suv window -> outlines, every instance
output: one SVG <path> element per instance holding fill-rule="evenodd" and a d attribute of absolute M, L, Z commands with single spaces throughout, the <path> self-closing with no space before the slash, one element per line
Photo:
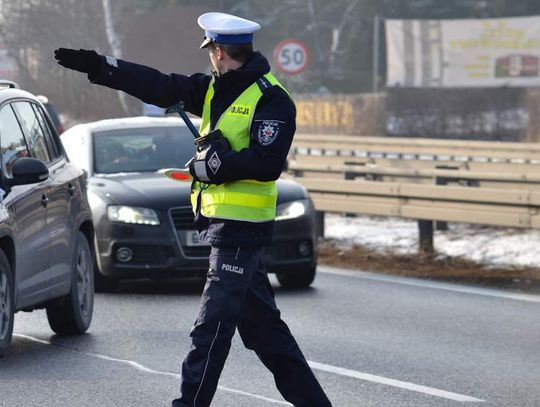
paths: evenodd
<path fill-rule="evenodd" d="M 42 108 L 36 104 L 32 104 L 32 105 L 41 127 L 44 133 L 52 160 L 53 160 L 61 156 L 61 150 L 58 144 L 58 140 L 45 117 L 44 113 Z"/>
<path fill-rule="evenodd" d="M 29 151 L 33 157 L 37 158 L 47 163 L 51 161 L 47 147 L 47 144 L 44 132 L 40 125 L 39 121 L 30 103 L 28 102 L 14 102 L 15 107 L 19 113 L 23 128 L 26 130 Z"/>
<path fill-rule="evenodd" d="M 23 134 L 16 117 L 10 105 L 5 105 L 0 111 L 0 148 L 2 155 L 2 165 L 6 175 L 11 177 L 12 173 L 12 166 L 19 158 L 28 156 L 29 154 L 24 138 Z"/>

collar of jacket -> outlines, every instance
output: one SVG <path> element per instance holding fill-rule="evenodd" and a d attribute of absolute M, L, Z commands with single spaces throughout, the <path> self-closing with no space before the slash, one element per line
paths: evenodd
<path fill-rule="evenodd" d="M 219 77 L 215 77 L 214 85 L 214 95 L 211 102 L 211 112 L 210 123 L 211 129 L 215 129 L 216 124 L 223 113 L 234 101 L 240 95 L 260 77 L 270 71 L 270 66 L 267 59 L 259 52 L 254 52 L 253 57 L 241 67 L 235 70 L 229 71 Z"/>
<path fill-rule="evenodd" d="M 267 59 L 259 51 L 255 51 L 251 59 L 247 61 L 244 65 L 237 69 L 227 71 L 223 75 L 219 76 L 214 75 L 214 89 L 216 94 L 223 92 L 228 92 L 233 89 L 239 89 L 244 90 L 257 80 L 261 76 L 269 72 L 270 70 L 270 65 Z"/>

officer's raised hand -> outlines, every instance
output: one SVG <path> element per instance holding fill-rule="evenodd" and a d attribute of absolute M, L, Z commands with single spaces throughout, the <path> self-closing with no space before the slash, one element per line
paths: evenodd
<path fill-rule="evenodd" d="M 54 51 L 55 58 L 61 66 L 81 72 L 89 74 L 91 76 L 96 76 L 100 68 L 101 56 L 94 51 L 81 49 L 77 50 L 65 48 L 59 48 Z"/>

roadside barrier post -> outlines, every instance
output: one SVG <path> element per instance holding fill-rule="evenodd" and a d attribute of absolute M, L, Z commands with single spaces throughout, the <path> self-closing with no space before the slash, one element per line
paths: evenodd
<path fill-rule="evenodd" d="M 418 220 L 419 234 L 419 250 L 420 254 L 427 255 L 431 255 L 434 253 L 433 236 L 433 220 Z"/>

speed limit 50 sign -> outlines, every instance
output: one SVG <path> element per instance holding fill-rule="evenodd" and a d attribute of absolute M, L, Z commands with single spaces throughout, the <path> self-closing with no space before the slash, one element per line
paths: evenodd
<path fill-rule="evenodd" d="M 294 39 L 287 39 L 280 42 L 276 47 L 274 51 L 274 60 L 279 69 L 286 73 L 292 75 L 300 73 L 308 67 L 310 60 L 309 50 L 305 43 L 302 41 Z"/>

